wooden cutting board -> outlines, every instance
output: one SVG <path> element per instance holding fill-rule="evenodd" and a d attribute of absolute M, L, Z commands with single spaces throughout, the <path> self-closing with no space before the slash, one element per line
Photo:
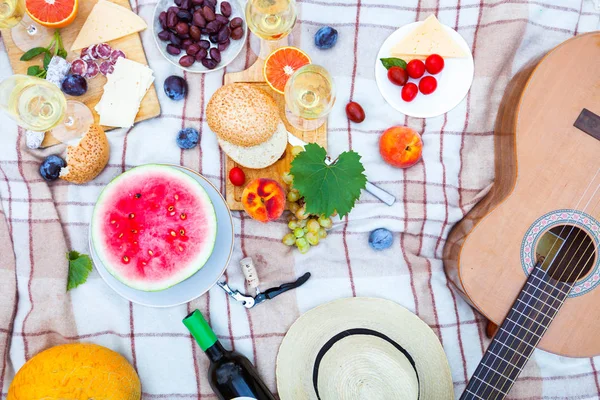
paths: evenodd
<path fill-rule="evenodd" d="M 224 80 L 225 84 L 240 82 L 251 83 L 264 90 L 270 94 L 274 99 L 279 107 L 281 119 L 284 123 L 288 131 L 306 142 L 314 142 L 327 149 L 327 122 L 317 129 L 309 131 L 300 131 L 291 126 L 288 122 L 285 116 L 285 100 L 283 95 L 276 92 L 265 82 L 263 74 L 264 63 L 264 59 L 258 58 L 256 62 L 248 69 L 240 72 L 226 74 Z M 292 146 L 288 144 L 287 148 L 283 156 L 274 164 L 266 168 L 260 169 L 249 169 L 238 164 L 227 156 L 226 163 L 226 200 L 231 210 L 244 210 L 243 206 L 241 202 L 241 198 L 244 187 L 237 187 L 232 184 L 228 178 L 230 170 L 235 167 L 241 168 L 244 172 L 246 176 L 246 184 L 257 178 L 268 178 L 276 180 L 284 187 L 286 186 L 282 179 L 283 172 L 289 172 L 290 164 L 293 159 L 291 152 Z M 261 47 L 262 45 L 261 54 L 268 54 L 275 49 L 267 42 L 262 40 Z M 279 46 L 285 45 L 280 41 Z"/>
<path fill-rule="evenodd" d="M 64 46 L 69 53 L 67 60 L 72 61 L 79 57 L 79 52 L 70 52 L 70 48 L 97 0 L 80 0 L 78 14 L 73 23 L 60 30 Z M 147 65 L 147 61 L 139 34 L 133 34 L 110 42 L 111 47 L 122 50 L 128 59 Z M 26 74 L 28 67 L 32 65 L 42 65 L 42 57 L 37 57 L 28 62 L 19 61 L 23 52 L 15 46 L 11 36 L 11 29 L 2 29 L 2 34 L 8 54 L 11 65 L 15 74 Z M 89 107 L 94 115 L 95 121 L 99 122 L 99 115 L 95 112 L 94 107 L 101 100 L 106 79 L 102 74 L 98 74 L 95 78 L 88 80 L 88 90 L 84 95 L 77 97 L 66 96 L 67 98 L 81 101 Z M 148 91 L 141 103 L 140 109 L 136 117 L 135 122 L 143 121 L 160 115 L 160 108 L 154 83 Z M 128 0 L 109 0 L 130 10 L 132 9 Z M 49 139 L 47 134 L 45 144 L 49 145 L 57 143 Z M 115 127 L 103 127 L 108 131 Z M 147 29 L 151 29 L 150 25 Z"/>

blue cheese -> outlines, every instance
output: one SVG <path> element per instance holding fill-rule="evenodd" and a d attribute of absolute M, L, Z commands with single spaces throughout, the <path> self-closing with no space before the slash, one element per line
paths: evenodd
<path fill-rule="evenodd" d="M 47 71 L 46 80 L 50 81 L 60 88 L 63 81 L 70 70 L 71 64 L 63 58 L 58 56 L 53 56 L 48 66 Z"/>

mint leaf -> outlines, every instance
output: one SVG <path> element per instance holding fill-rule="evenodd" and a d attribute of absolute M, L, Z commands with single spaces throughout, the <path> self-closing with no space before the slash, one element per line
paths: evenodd
<path fill-rule="evenodd" d="M 43 66 L 44 70 L 47 70 L 52 58 L 53 57 L 49 54 L 51 53 L 45 53 L 43 62 Z"/>
<path fill-rule="evenodd" d="M 305 150 L 297 155 L 291 164 L 290 174 L 294 176 L 293 185 L 305 199 L 306 213 L 310 214 L 330 216 L 336 211 L 342 217 L 348 214 L 361 194 L 361 190 L 365 188 L 367 179 L 364 173 L 364 168 L 360 160 L 361 156 L 357 153 L 352 151 L 342 153 L 336 161 L 328 166 L 325 162 L 326 154 L 325 149 L 314 143 L 310 143 L 305 146 Z"/>
<path fill-rule="evenodd" d="M 36 47 L 29 50 L 22 55 L 20 59 L 22 61 L 29 61 L 35 57 L 43 53 L 49 54 L 48 53 L 48 49 L 43 47 Z"/>
<path fill-rule="evenodd" d="M 395 58 L 393 57 L 391 58 L 381 58 L 380 60 L 385 68 L 389 70 L 391 67 L 396 66 L 406 69 L 407 65 L 407 63 L 403 60 L 399 58 Z"/>
<path fill-rule="evenodd" d="M 88 276 L 92 269 L 92 264 L 91 260 L 88 255 L 78 253 L 77 251 L 71 251 L 66 254 L 69 264 L 69 268 L 67 290 L 68 291 L 86 282 Z"/>
<path fill-rule="evenodd" d="M 27 75 L 32 76 L 37 76 L 42 71 L 40 67 L 36 65 L 28 67 L 27 71 Z"/>

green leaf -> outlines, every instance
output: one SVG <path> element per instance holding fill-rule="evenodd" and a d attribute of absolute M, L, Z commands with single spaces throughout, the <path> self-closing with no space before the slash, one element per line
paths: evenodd
<path fill-rule="evenodd" d="M 364 174 L 364 168 L 360 160 L 361 156 L 357 153 L 352 151 L 342 153 L 336 161 L 330 165 L 325 164 L 326 153 L 325 149 L 315 143 L 310 143 L 305 146 L 305 150 L 297 155 L 291 164 L 290 174 L 294 177 L 293 185 L 304 198 L 307 213 L 312 214 L 330 216 L 336 211 L 342 217 L 348 214 L 361 194 L 361 190 L 365 188 L 367 180 Z"/>
<path fill-rule="evenodd" d="M 29 50 L 22 55 L 20 59 L 22 61 L 29 61 L 35 57 L 43 53 L 44 53 L 48 54 L 48 50 L 46 48 L 42 47 L 36 47 Z"/>
<path fill-rule="evenodd" d="M 39 66 L 35 65 L 33 66 L 28 67 L 27 71 L 27 75 L 32 76 L 36 76 L 41 72 L 41 68 Z"/>
<path fill-rule="evenodd" d="M 52 58 L 52 57 L 49 53 L 45 53 L 44 57 L 43 66 L 44 69 L 47 70 Z"/>
<path fill-rule="evenodd" d="M 391 67 L 396 66 L 406 69 L 407 65 L 407 63 L 403 60 L 399 58 L 396 58 L 392 57 L 390 58 L 382 58 L 380 59 L 384 67 L 389 70 Z"/>
<path fill-rule="evenodd" d="M 66 59 L 67 55 L 67 51 L 64 49 L 59 49 L 57 53 L 58 56 L 63 58 Z"/>
<path fill-rule="evenodd" d="M 82 284 L 86 282 L 88 276 L 92 269 L 92 264 L 91 260 L 88 255 L 78 253 L 77 251 L 71 251 L 67 253 L 67 258 L 69 262 L 69 271 L 68 278 L 67 291 L 77 287 Z"/>

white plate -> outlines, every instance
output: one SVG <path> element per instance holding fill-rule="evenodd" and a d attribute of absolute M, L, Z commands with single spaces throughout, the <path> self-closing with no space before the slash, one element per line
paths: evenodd
<path fill-rule="evenodd" d="M 232 5 L 232 12 L 230 20 L 236 17 L 242 18 L 243 22 L 244 34 L 242 38 L 238 40 L 230 39 L 230 46 L 223 52 L 221 52 L 222 60 L 213 70 L 209 69 L 203 66 L 201 62 L 196 62 L 190 67 L 184 67 L 179 64 L 179 59 L 186 54 L 182 49 L 182 54 L 175 56 L 167 53 L 166 48 L 168 42 L 162 41 L 158 38 L 158 33 L 163 30 L 158 18 L 160 13 L 167 10 L 170 6 L 176 6 L 173 0 L 159 0 L 156 5 L 153 17 L 153 30 L 152 34 L 158 47 L 160 52 L 167 61 L 181 69 L 193 73 L 207 73 L 217 71 L 223 68 L 229 64 L 238 56 L 245 44 L 247 36 L 247 26 L 245 18 L 245 11 L 244 7 L 239 0 L 226 0 Z M 220 5 L 223 0 L 219 0 L 217 6 L 217 12 L 218 14 Z M 202 39 L 208 40 L 208 35 L 202 35 Z"/>
<path fill-rule="evenodd" d="M 213 204 L 217 219 L 217 236 L 213 252 L 204 266 L 196 273 L 184 281 L 165 290 L 153 292 L 146 292 L 134 289 L 121 282 L 108 272 L 97 256 L 91 240 L 91 230 L 89 244 L 91 257 L 98 272 L 105 282 L 117 293 L 128 300 L 141 305 L 152 307 L 171 307 L 187 303 L 207 292 L 218 280 L 224 272 L 228 264 L 233 251 L 234 241 L 234 232 L 232 216 L 224 198 L 214 186 L 207 179 L 195 172 L 183 167 L 172 165 L 172 167 L 179 169 L 197 180 L 206 191 Z"/>
<path fill-rule="evenodd" d="M 454 108 L 464 99 L 472 84 L 474 73 L 474 64 L 471 51 L 463 37 L 450 27 L 442 25 L 450 36 L 469 56 L 461 58 L 444 58 L 445 66 L 441 72 L 434 76 L 438 83 L 436 91 L 429 95 L 418 94 L 412 102 L 405 102 L 401 97 L 402 87 L 392 84 L 387 77 L 387 70 L 379 59 L 391 57 L 391 48 L 412 31 L 424 22 L 416 22 L 401 27 L 389 36 L 382 45 L 378 54 L 375 67 L 375 75 L 378 87 L 383 97 L 392 107 L 406 115 L 419 118 L 426 118 L 438 116 L 446 113 Z M 418 80 L 409 79 L 409 81 L 418 85 Z M 429 75 L 426 71 L 425 75 Z"/>

